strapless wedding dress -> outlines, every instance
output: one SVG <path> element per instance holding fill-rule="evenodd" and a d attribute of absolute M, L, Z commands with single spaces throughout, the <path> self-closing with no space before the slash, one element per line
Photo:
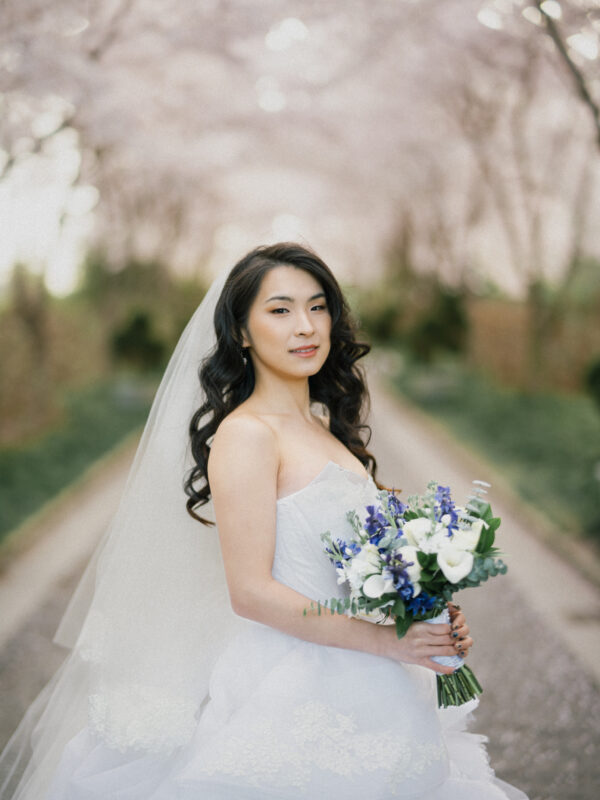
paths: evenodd
<path fill-rule="evenodd" d="M 437 710 L 434 672 L 368 654 L 310 643 L 248 620 L 220 655 L 211 676 L 209 698 L 198 711 L 198 723 L 192 740 L 169 758 L 119 752 L 106 746 L 86 727 L 66 745 L 46 800 L 293 800 L 383 800 L 389 798 L 423 798 L 430 800 L 525 800 L 527 795 L 496 778 L 488 762 L 484 736 L 466 732 L 466 718 L 477 703 L 442 711 Z M 306 487 L 277 501 L 277 533 L 273 577 L 310 598 L 323 599 L 341 595 L 334 570 L 323 551 L 319 534 L 326 529 L 343 538 L 351 531 L 345 512 L 354 507 L 359 512 L 376 499 L 377 488 L 373 480 L 330 461 Z"/>

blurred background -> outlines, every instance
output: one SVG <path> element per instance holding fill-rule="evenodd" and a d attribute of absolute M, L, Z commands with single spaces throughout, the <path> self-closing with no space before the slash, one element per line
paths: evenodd
<path fill-rule="evenodd" d="M 502 470 L 508 482 L 566 535 L 600 543 L 600 8 L 598 0 L 209 0 L 15 0 L 0 4 L 0 538 L 4 537 L 142 424 L 162 369 L 185 323 L 215 274 L 258 244 L 292 238 L 312 246 L 329 264 L 352 301 L 363 336 L 376 345 L 397 391 Z"/>

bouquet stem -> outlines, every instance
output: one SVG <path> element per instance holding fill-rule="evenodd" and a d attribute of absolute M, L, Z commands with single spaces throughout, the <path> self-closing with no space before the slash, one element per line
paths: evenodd
<path fill-rule="evenodd" d="M 437 685 L 438 707 L 443 708 L 461 705 L 476 697 L 482 693 L 482 689 L 475 675 L 468 665 L 464 664 L 452 674 L 437 675 Z"/>
<path fill-rule="evenodd" d="M 461 705 L 473 699 L 482 693 L 482 689 L 475 675 L 468 665 L 458 656 L 435 656 L 432 660 L 445 665 L 458 667 L 452 674 L 437 674 L 437 685 L 438 707 L 443 708 Z M 450 617 L 447 607 L 434 617 L 424 621 L 431 623 L 449 623 Z"/>

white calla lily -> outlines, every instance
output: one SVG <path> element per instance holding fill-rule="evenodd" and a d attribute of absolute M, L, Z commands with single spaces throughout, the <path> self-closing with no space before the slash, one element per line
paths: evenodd
<path fill-rule="evenodd" d="M 373 574 L 367 578 L 362 587 L 363 594 L 367 597 L 373 599 L 377 599 L 387 592 L 393 590 L 393 582 L 385 579 L 381 574 Z"/>
<path fill-rule="evenodd" d="M 473 567 L 474 559 L 473 554 L 465 550 L 458 547 L 454 543 L 450 543 L 443 547 L 437 555 L 438 564 L 444 575 L 451 583 L 458 583 L 468 575 Z"/>

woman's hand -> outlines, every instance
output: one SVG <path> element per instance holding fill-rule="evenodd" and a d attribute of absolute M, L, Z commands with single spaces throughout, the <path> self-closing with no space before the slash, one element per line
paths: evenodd
<path fill-rule="evenodd" d="M 449 656 L 456 655 L 457 651 L 453 644 L 452 632 L 449 624 L 436 624 L 425 622 L 413 622 L 401 640 L 397 638 L 395 626 L 387 626 L 383 629 L 387 637 L 383 654 L 399 662 L 415 664 L 431 669 L 440 674 L 452 674 L 456 668 L 441 665 L 431 660 L 433 656 Z"/>
<path fill-rule="evenodd" d="M 455 671 L 454 667 L 444 666 L 432 660 L 432 656 L 447 656 L 460 655 L 466 657 L 473 642 L 469 635 L 469 630 L 464 615 L 457 606 L 449 603 L 449 609 L 451 620 L 450 624 L 439 623 L 417 622 L 412 623 L 402 639 L 398 639 L 394 626 L 385 626 L 387 638 L 384 655 L 400 662 L 416 664 L 430 669 L 441 674 L 451 674 Z"/>
<path fill-rule="evenodd" d="M 451 626 L 451 638 L 457 654 L 465 659 L 468 655 L 469 651 L 473 644 L 473 640 L 469 635 L 469 628 L 466 622 L 465 616 L 458 605 L 450 602 L 448 608 L 450 614 Z"/>

